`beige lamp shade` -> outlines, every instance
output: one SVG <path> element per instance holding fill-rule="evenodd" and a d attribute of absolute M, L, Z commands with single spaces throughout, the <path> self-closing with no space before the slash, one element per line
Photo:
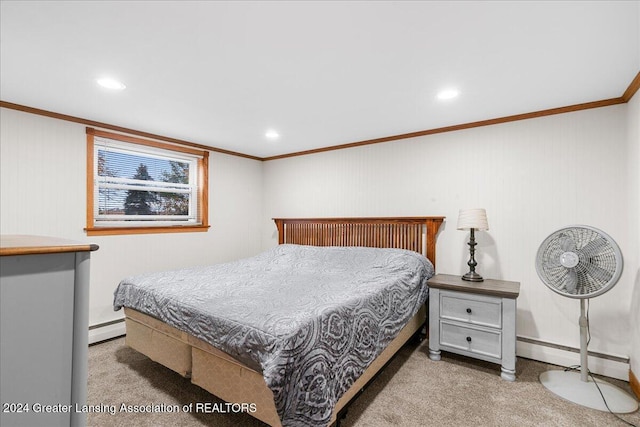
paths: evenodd
<path fill-rule="evenodd" d="M 481 230 L 489 230 L 488 222 L 486 214 L 486 210 L 481 208 L 477 208 L 475 209 L 461 209 L 459 212 L 457 227 L 458 230 L 466 230 L 470 229 Z"/>

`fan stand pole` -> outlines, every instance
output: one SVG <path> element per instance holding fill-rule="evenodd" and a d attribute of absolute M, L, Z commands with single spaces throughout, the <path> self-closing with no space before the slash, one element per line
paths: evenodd
<path fill-rule="evenodd" d="M 586 316 L 586 299 L 580 299 L 580 316 L 579 320 L 580 332 L 580 352 L 581 370 L 581 374 L 580 379 L 584 382 L 588 382 L 588 365 L 587 332 L 588 322 Z"/>
<path fill-rule="evenodd" d="M 588 323 L 586 316 L 585 299 L 580 299 L 581 311 L 579 320 L 580 332 L 580 360 L 581 364 L 580 373 L 574 371 L 552 370 L 541 373 L 539 379 L 543 386 L 557 395 L 567 400 L 580 405 L 603 411 L 611 411 L 615 413 L 628 413 L 635 412 L 638 408 L 638 402 L 626 392 L 607 382 L 599 379 L 590 378 L 588 367 L 587 333 Z M 603 395 L 606 400 L 606 406 L 603 400 Z"/>

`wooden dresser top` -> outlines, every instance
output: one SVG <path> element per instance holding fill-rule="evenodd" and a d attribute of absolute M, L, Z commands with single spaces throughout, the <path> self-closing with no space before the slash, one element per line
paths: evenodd
<path fill-rule="evenodd" d="M 41 254 L 71 252 L 79 252 L 94 251 L 98 249 L 98 245 L 79 242 L 71 240 L 53 237 L 28 235 L 0 235 L 0 256 L 22 255 Z"/>

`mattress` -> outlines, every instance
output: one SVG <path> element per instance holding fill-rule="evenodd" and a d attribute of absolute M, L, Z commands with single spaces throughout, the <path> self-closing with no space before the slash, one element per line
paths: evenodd
<path fill-rule="evenodd" d="M 293 245 L 280 245 L 254 257 L 225 264 L 136 276 L 122 280 L 115 293 L 114 308 L 128 307 L 152 316 L 221 350 L 263 375 L 265 382 L 273 393 L 275 405 L 283 425 L 327 425 L 337 401 L 392 340 L 424 303 L 427 297 L 426 281 L 433 273 L 433 266 L 425 257 L 415 252 L 405 250 L 351 247 L 320 247 Z"/>

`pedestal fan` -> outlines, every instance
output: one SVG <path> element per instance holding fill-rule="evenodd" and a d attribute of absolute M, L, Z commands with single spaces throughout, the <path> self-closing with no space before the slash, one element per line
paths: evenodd
<path fill-rule="evenodd" d="M 601 295 L 611 289 L 617 282 L 622 272 L 623 260 L 619 247 L 611 237 L 599 229 L 587 226 L 570 226 L 556 231 L 547 237 L 539 247 L 536 259 L 536 270 L 541 280 L 552 290 L 562 296 L 580 300 L 580 372 L 554 370 L 545 372 L 540 375 L 540 381 L 548 389 L 557 395 L 575 403 L 595 409 L 620 413 L 629 413 L 638 410 L 638 404 L 635 399 L 617 387 L 589 375 L 587 347 L 588 321 L 585 305 L 588 299 Z"/>

